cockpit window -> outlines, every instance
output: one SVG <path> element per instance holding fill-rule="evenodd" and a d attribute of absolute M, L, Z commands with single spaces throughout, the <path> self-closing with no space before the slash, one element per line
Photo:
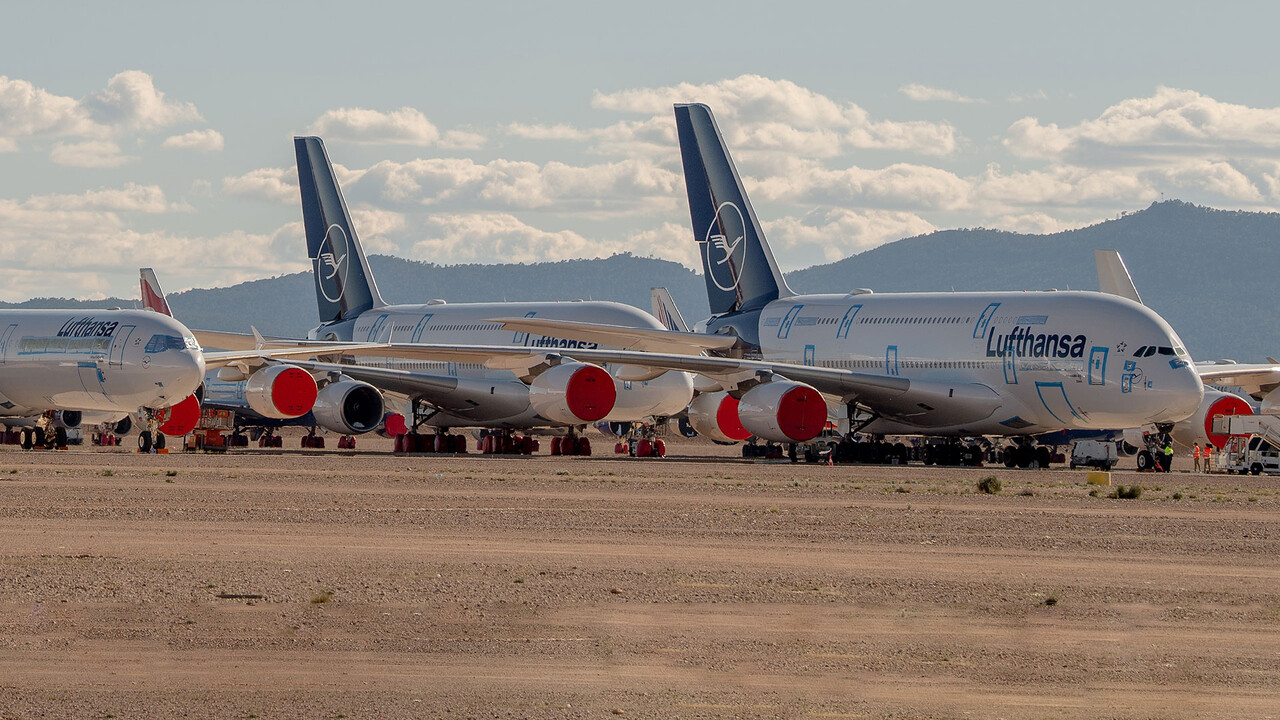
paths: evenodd
<path fill-rule="evenodd" d="M 145 353 L 159 353 L 170 349 L 181 350 L 187 347 L 186 341 L 183 337 L 177 336 L 158 334 L 154 334 L 145 347 Z"/>
<path fill-rule="evenodd" d="M 1133 352 L 1134 357 L 1143 357 L 1144 353 L 1148 346 L 1142 346 L 1137 349 Z"/>
<path fill-rule="evenodd" d="M 1179 346 L 1175 346 L 1174 351 L 1177 356 L 1182 357 L 1186 357 L 1189 355 L 1187 351 L 1183 347 Z"/>
<path fill-rule="evenodd" d="M 1158 347 L 1158 354 L 1166 356 L 1172 356 L 1175 354 L 1172 347 L 1164 346 Z"/>
<path fill-rule="evenodd" d="M 1148 346 L 1145 351 L 1143 357 L 1150 357 L 1156 354 L 1158 348 L 1155 346 Z"/>

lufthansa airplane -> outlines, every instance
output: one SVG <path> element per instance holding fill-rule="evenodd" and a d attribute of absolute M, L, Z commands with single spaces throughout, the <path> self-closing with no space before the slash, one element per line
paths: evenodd
<path fill-rule="evenodd" d="M 683 352 L 641 353 L 565 347 L 559 353 L 577 360 L 701 373 L 717 381 L 721 392 L 702 394 L 690 409 L 691 418 L 726 437 L 741 437 L 743 432 L 776 442 L 803 442 L 816 437 L 827 423 L 827 398 L 844 407 L 853 432 L 956 437 L 987 435 L 1025 437 L 1063 429 L 1104 429 L 1155 424 L 1164 429 L 1196 412 L 1205 391 L 1180 338 L 1157 313 L 1131 300 L 1097 292 L 991 292 L 879 293 L 858 289 L 843 294 L 801 295 L 790 290 L 782 276 L 711 113 L 704 104 L 677 105 L 675 111 L 695 240 L 700 247 L 712 315 L 704 333 L 665 332 L 669 348 L 687 340 Z M 626 347 L 625 338 L 645 336 L 622 327 L 534 318 L 490 317 L 511 329 Z M 497 348 L 434 348 L 437 357 L 484 358 Z M 708 336 L 732 343 L 728 350 L 707 346 Z"/>
<path fill-rule="evenodd" d="M 564 350 L 598 348 L 596 341 L 581 342 L 536 332 L 510 331 L 487 318 L 509 315 L 616 326 L 653 334 L 659 339 L 650 343 L 632 337 L 617 347 L 668 348 L 662 342 L 666 331 L 653 317 L 637 309 L 615 302 L 580 301 L 566 302 L 445 303 L 437 300 L 423 305 L 391 305 L 382 300 L 320 137 L 297 137 L 295 145 L 308 250 L 313 267 L 320 323 L 308 336 L 317 342 L 395 343 L 409 348 L 419 344 L 480 344 L 522 349 L 521 356 L 487 362 L 436 361 L 415 356 L 362 354 L 352 364 L 296 363 L 316 373 L 328 372 L 371 384 L 402 405 L 413 426 L 521 429 L 552 426 L 575 428 L 601 420 L 628 421 L 666 417 L 683 411 L 692 397 L 692 380 L 686 373 L 674 372 L 634 379 L 624 377 L 626 369 L 575 361 L 559 353 Z M 242 347 L 248 341 L 244 335 L 200 332 L 202 342 L 221 347 Z M 723 339 L 707 338 L 710 346 L 725 346 Z"/>
<path fill-rule="evenodd" d="M 281 439 L 275 432 L 279 427 L 290 426 L 311 428 L 312 432 L 301 439 L 303 448 L 323 447 L 323 438 L 314 434 L 317 426 L 339 434 L 339 449 L 355 448 L 355 435 L 375 430 L 383 420 L 383 403 L 381 393 L 366 383 L 322 376 L 319 382 L 308 372 L 294 365 L 277 363 L 251 373 L 236 365 L 207 370 L 204 378 L 201 408 L 233 411 L 235 424 L 229 442 L 233 445 L 247 445 L 246 428 L 265 447 L 280 447 Z M 152 268 L 140 268 L 140 283 L 144 308 L 172 317 L 172 310 Z"/>

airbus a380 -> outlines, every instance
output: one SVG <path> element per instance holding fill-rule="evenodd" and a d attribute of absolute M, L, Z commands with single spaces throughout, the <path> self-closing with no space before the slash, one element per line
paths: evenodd
<path fill-rule="evenodd" d="M 295 147 L 309 257 L 312 261 L 320 324 L 308 336 L 320 342 L 349 341 L 398 344 L 411 348 L 419 344 L 489 344 L 521 349 L 520 356 L 493 362 L 434 361 L 408 353 L 406 357 L 378 357 L 362 354 L 353 365 L 298 361 L 300 366 L 318 373 L 330 372 L 372 384 L 401 404 L 414 427 L 425 425 L 444 429 L 467 427 L 514 429 L 556 426 L 575 429 L 600 420 L 633 421 L 683 412 L 693 394 L 690 376 L 677 372 L 614 380 L 627 369 L 574 361 L 562 354 L 565 349 L 598 347 L 594 341 L 580 342 L 534 332 L 511 332 L 489 318 L 514 314 L 524 317 L 607 324 L 655 334 L 659 338 L 653 346 L 633 337 L 620 347 L 660 347 L 665 330 L 650 314 L 616 302 L 528 302 L 391 305 L 382 300 L 320 137 L 297 137 Z M 203 343 L 233 348 L 246 341 L 241 335 L 200 332 Z M 713 337 L 711 345 L 725 344 Z"/>
<path fill-rule="evenodd" d="M 743 431 L 774 442 L 799 442 L 816 437 L 828 417 L 823 395 L 847 406 L 853 430 L 874 434 L 1029 436 L 1060 429 L 1100 429 L 1154 424 L 1164 428 L 1195 413 L 1205 392 L 1179 337 L 1157 313 L 1131 300 L 1095 292 L 997 292 L 877 293 L 857 289 L 846 294 L 798 295 L 784 281 L 709 108 L 702 104 L 676 105 L 675 112 L 695 240 L 700 246 L 711 311 L 706 332 L 735 342 L 727 357 L 694 357 L 707 348 L 700 333 L 669 333 L 670 340 L 689 339 L 685 354 L 648 354 L 568 349 L 563 352 L 583 361 L 626 363 L 698 372 L 718 380 L 723 391 L 701 395 L 689 410 L 696 427 L 712 436 L 741 437 Z M 587 341 L 627 334 L 623 328 L 507 318 L 503 323 L 514 330 L 539 330 Z M 454 348 L 457 357 L 479 356 L 481 349 Z M 1158 348 L 1157 353 L 1134 356 L 1135 349 Z"/>

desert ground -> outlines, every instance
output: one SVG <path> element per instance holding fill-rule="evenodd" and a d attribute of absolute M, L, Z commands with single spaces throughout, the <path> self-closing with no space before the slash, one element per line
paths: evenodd
<path fill-rule="evenodd" d="M 1144 488 L 1136 500 L 1107 497 L 1115 488 L 1087 486 L 1084 471 L 797 465 L 736 460 L 727 449 L 677 440 L 668 459 L 441 456 L 394 456 L 374 442 L 361 451 L 253 451 L 227 455 L 145 455 L 123 451 L 0 452 L 0 718 L 1264 718 L 1280 716 L 1280 478 L 1114 472 L 1114 482 Z M 997 495 L 977 492 L 977 481 L 994 474 L 1003 484 Z"/>

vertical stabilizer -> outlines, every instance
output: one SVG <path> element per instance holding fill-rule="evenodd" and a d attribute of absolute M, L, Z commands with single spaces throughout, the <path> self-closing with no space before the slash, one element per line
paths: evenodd
<path fill-rule="evenodd" d="M 370 309 L 384 305 L 356 234 L 346 205 L 322 141 L 319 137 L 294 137 L 308 254 L 313 266 L 320 321 L 326 323 L 354 317 Z"/>
<path fill-rule="evenodd" d="M 678 332 L 689 332 L 689 329 L 668 289 L 664 287 L 651 288 L 652 314 L 667 330 Z"/>
<path fill-rule="evenodd" d="M 140 277 L 141 295 L 144 308 L 172 317 L 172 313 L 164 293 L 152 268 L 140 268 Z"/>
<path fill-rule="evenodd" d="M 775 299 L 792 295 L 767 244 L 763 232 L 710 110 L 705 104 L 677 104 L 674 109 L 695 240 L 699 243 L 711 313 L 716 315 L 759 308 Z"/>
<path fill-rule="evenodd" d="M 1118 251 L 1114 250 L 1095 250 L 1095 259 L 1099 282 L 1099 288 L 1101 292 L 1127 298 L 1141 304 L 1142 301 L 1124 262 Z"/>

